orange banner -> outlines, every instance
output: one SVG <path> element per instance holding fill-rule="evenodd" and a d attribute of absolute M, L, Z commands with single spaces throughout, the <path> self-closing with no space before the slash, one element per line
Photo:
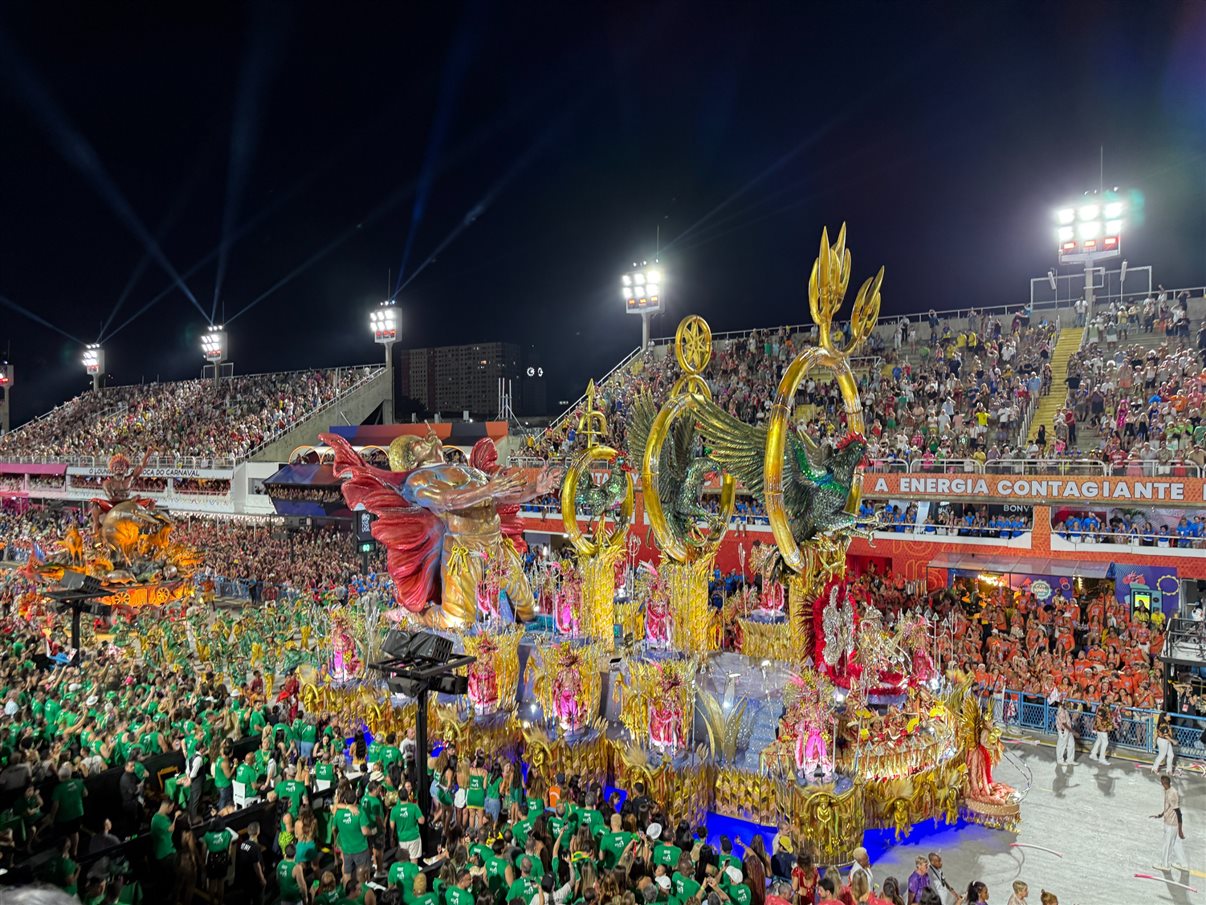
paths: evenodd
<path fill-rule="evenodd" d="M 954 499 L 989 501 L 1044 503 L 1055 501 L 1074 503 L 1078 502 L 1127 507 L 1139 503 L 1198 506 L 1204 502 L 1204 482 L 1202 478 L 1162 477 L 1021 475 L 865 473 L 862 492 L 869 497 L 943 500 Z"/>

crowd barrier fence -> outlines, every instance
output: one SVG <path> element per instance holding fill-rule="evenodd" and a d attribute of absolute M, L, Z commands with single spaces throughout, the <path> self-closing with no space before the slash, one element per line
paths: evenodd
<path fill-rule="evenodd" d="M 1000 725 L 1054 737 L 1057 708 L 1042 695 L 1006 689 L 993 692 L 982 691 L 981 700 L 991 700 L 993 719 Z M 1110 736 L 1110 748 L 1155 756 L 1156 722 L 1162 711 L 1133 708 L 1119 708 L 1120 718 Z M 1176 746 L 1173 751 L 1178 758 L 1206 761 L 1206 718 L 1185 714 L 1171 714 L 1170 719 Z M 1091 744 L 1095 738 L 1093 726 L 1096 704 L 1065 698 L 1065 704 L 1080 707 L 1074 718 L 1074 731 L 1080 741 Z"/>

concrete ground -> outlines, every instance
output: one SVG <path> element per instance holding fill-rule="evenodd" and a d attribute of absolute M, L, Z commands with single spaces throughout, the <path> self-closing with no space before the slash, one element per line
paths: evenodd
<path fill-rule="evenodd" d="M 1009 757 L 994 772 L 994 778 L 1024 789 L 1029 771 L 1033 781 L 1022 805 L 1019 835 L 974 826 L 920 828 L 913 839 L 871 853 L 876 884 L 893 875 L 903 882 L 912 871 L 915 857 L 935 850 L 943 855 L 946 878 L 964 893 L 969 880 L 986 882 L 993 902 L 1003 905 L 1011 893 L 1011 883 L 1018 878 L 1029 884 L 1028 903 L 1038 905 L 1040 888 L 1056 893 L 1061 905 L 1103 905 L 1109 903 L 1175 903 L 1179 905 L 1206 905 L 1206 776 L 1183 769 L 1173 783 L 1181 794 L 1189 871 L 1157 871 L 1153 865 L 1161 860 L 1162 824 L 1148 816 L 1162 809 L 1162 788 L 1148 766 L 1111 755 L 1109 767 L 1088 760 L 1088 749 L 1080 751 L 1075 766 L 1056 768 L 1053 747 L 1027 739 L 1008 744 Z M 1146 873 L 1198 888 L 1197 894 L 1164 882 L 1135 879 L 1134 873 Z M 1063 854 L 1063 858 L 1034 849 L 1009 848 L 1014 841 L 1050 848 Z"/>

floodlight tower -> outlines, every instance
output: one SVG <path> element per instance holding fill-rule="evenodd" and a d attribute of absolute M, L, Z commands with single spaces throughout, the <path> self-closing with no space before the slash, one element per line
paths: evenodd
<path fill-rule="evenodd" d="M 5 361 L 0 361 L 0 436 L 9 432 L 11 423 L 10 408 L 11 389 L 14 382 L 14 366 Z"/>
<path fill-rule="evenodd" d="M 397 308 L 392 300 L 387 299 L 381 303 L 379 307 L 370 312 L 370 328 L 373 332 L 374 342 L 384 347 L 387 384 L 386 396 L 383 402 L 382 419 L 384 424 L 394 424 L 394 375 L 392 349 L 398 338 L 400 316 Z"/>
<path fill-rule="evenodd" d="M 87 345 L 82 357 L 82 362 L 86 371 L 92 378 L 93 391 L 99 391 L 100 383 L 105 367 L 104 351 L 99 344 L 94 343 Z"/>
<path fill-rule="evenodd" d="M 647 261 L 643 261 L 638 265 L 635 261 L 632 269 L 621 276 L 621 291 L 625 304 L 627 313 L 640 315 L 642 319 L 642 352 L 648 351 L 650 344 L 650 319 L 653 314 L 660 313 L 663 309 L 661 294 L 664 276 L 656 258 L 654 264 L 650 266 Z"/>
<path fill-rule="evenodd" d="M 225 360 L 227 352 L 227 335 L 222 325 L 214 325 L 202 336 L 201 343 L 203 355 L 206 361 L 211 363 L 214 369 L 214 386 L 216 391 L 220 384 L 221 363 Z"/>
<path fill-rule="evenodd" d="M 1097 262 L 1121 256 L 1121 234 L 1126 224 L 1127 206 L 1116 187 L 1112 190 L 1087 193 L 1080 203 L 1064 205 L 1055 211 L 1059 264 L 1083 264 L 1085 271 L 1085 298 L 1091 315 L 1094 301 L 1093 271 Z"/>

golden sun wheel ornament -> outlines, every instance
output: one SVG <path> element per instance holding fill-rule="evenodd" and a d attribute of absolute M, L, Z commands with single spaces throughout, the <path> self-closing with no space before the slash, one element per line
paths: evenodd
<path fill-rule="evenodd" d="M 663 447 L 676 421 L 682 417 L 694 417 L 693 410 L 699 400 L 711 400 L 711 392 L 702 374 L 710 361 L 712 353 L 712 332 L 704 318 L 692 315 L 680 322 L 675 334 L 675 355 L 683 374 L 672 387 L 667 402 L 659 411 L 651 426 L 642 464 L 642 480 L 644 505 L 661 550 L 675 562 L 688 563 L 714 555 L 722 540 L 734 510 L 735 496 L 735 480 L 726 472 L 721 472 L 720 513 L 714 524 L 718 527 L 705 537 L 696 532 L 679 532 L 668 520 L 658 491 Z"/>
<path fill-rule="evenodd" d="M 846 295 L 851 270 L 851 254 L 846 248 L 846 227 L 843 223 L 835 245 L 830 246 L 827 231 L 823 229 L 818 257 L 813 266 L 809 282 L 810 313 L 818 328 L 818 345 L 804 350 L 789 365 L 779 385 L 770 415 L 763 465 L 766 507 L 774 538 L 786 565 L 798 574 L 808 575 L 822 569 L 827 572 L 837 571 L 836 557 L 844 557 L 846 544 L 822 543 L 801 549 L 793 534 L 784 502 L 784 452 L 792 422 L 792 410 L 799 387 L 810 372 L 818 368 L 827 370 L 833 375 L 843 398 L 848 432 L 865 434 L 865 424 L 857 384 L 850 362 L 851 355 L 868 339 L 876 324 L 881 304 L 880 288 L 883 280 L 883 269 L 863 283 L 854 302 L 848 343 L 842 348 L 835 344 L 833 334 L 834 320 Z M 862 474 L 859 470 L 852 481 L 845 510 L 856 515 L 861 499 Z"/>

